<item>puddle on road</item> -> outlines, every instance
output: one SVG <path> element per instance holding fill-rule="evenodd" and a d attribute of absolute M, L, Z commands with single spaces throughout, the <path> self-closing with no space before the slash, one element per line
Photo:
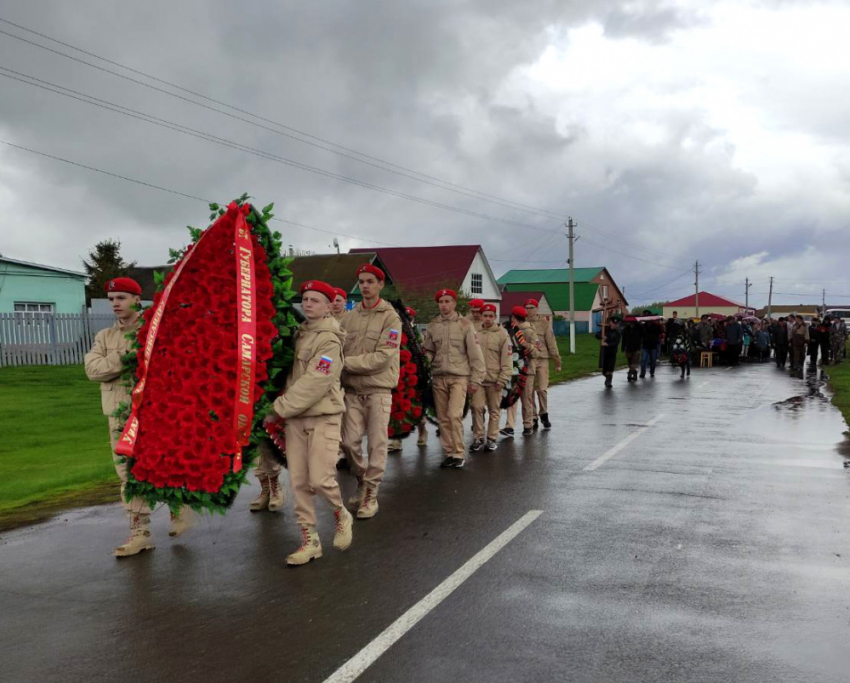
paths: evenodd
<path fill-rule="evenodd" d="M 774 403 L 774 407 L 778 410 L 786 409 L 793 411 L 797 411 L 806 406 L 808 402 L 813 401 L 829 403 L 831 399 L 823 393 L 828 377 L 825 373 L 821 372 L 813 375 L 807 375 L 804 381 L 805 393 Z"/>

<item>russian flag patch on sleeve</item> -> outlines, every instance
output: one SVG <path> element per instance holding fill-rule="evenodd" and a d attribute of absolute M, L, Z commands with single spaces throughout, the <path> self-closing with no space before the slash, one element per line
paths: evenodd
<path fill-rule="evenodd" d="M 316 366 L 316 370 L 328 376 L 331 372 L 332 358 L 325 356 L 321 356 L 318 365 Z"/>

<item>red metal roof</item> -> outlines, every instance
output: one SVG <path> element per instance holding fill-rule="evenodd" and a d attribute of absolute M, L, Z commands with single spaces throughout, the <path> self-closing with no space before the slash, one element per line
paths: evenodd
<path fill-rule="evenodd" d="M 545 296 L 544 292 L 536 291 L 503 291 L 500 307 L 503 315 L 507 315 L 511 311 L 513 307 L 520 306 L 524 306 L 526 300 L 533 298 L 539 301 Z"/>
<path fill-rule="evenodd" d="M 443 287 L 458 289 L 462 284 L 480 247 L 479 245 L 452 245 L 428 247 L 400 247 L 351 249 L 349 253 L 376 253 L 387 268 L 394 283 L 410 290 L 429 290 Z"/>
<path fill-rule="evenodd" d="M 744 308 L 744 305 L 729 299 L 706 292 L 699 292 L 699 304 L 701 308 L 706 307 L 733 307 Z M 664 304 L 665 308 L 674 307 L 695 307 L 696 303 L 696 296 L 694 294 L 675 301 Z"/>

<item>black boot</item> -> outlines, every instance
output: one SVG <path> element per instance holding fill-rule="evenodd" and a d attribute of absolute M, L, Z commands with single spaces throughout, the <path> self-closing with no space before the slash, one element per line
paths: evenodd
<path fill-rule="evenodd" d="M 551 423 L 549 420 L 548 413 L 540 413 L 540 420 L 543 426 L 543 430 L 547 430 L 551 429 Z"/>
<path fill-rule="evenodd" d="M 535 431 L 539 429 L 539 422 L 538 418 L 534 418 L 533 423 L 533 427 L 532 427 Z"/>
<path fill-rule="evenodd" d="M 606 375 L 605 387 L 608 388 L 612 388 L 613 384 L 612 383 L 612 377 L 611 373 Z"/>

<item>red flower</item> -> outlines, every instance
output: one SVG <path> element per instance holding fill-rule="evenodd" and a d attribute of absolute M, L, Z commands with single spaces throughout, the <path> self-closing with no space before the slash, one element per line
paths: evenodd
<path fill-rule="evenodd" d="M 407 363 L 411 361 L 412 357 L 411 352 L 403 348 L 400 352 L 400 359 L 401 363 Z"/>

